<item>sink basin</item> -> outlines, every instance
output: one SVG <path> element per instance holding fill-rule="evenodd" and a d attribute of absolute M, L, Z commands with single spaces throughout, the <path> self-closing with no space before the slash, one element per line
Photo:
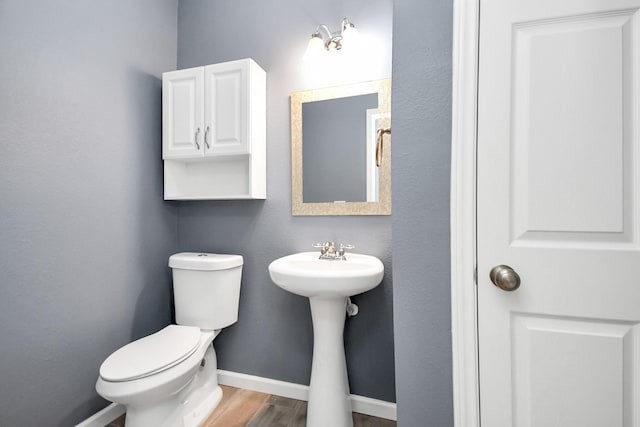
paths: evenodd
<path fill-rule="evenodd" d="M 282 257 L 272 262 L 269 266 L 270 278 L 281 288 L 295 294 L 307 297 L 346 297 L 365 292 L 377 286 L 383 278 L 384 268 L 382 262 L 377 258 L 372 256 L 352 253 L 346 253 L 347 261 L 319 259 L 319 252 L 304 252 Z"/>
<path fill-rule="evenodd" d="M 309 298 L 314 334 L 313 356 L 307 408 L 306 427 L 353 427 L 352 412 L 344 348 L 343 335 L 348 297 L 370 290 L 382 282 L 384 270 L 382 262 L 376 257 L 361 254 L 347 253 L 346 260 L 333 260 L 319 259 L 319 252 L 305 252 L 282 257 L 272 262 L 268 268 L 271 279 L 281 288 L 292 293 Z"/>

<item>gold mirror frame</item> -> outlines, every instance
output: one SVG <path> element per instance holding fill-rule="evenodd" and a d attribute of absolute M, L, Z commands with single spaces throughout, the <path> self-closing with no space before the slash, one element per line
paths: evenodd
<path fill-rule="evenodd" d="M 292 169 L 292 216 L 299 216 L 380 215 L 391 215 L 391 137 L 390 132 L 391 114 L 391 78 L 342 86 L 297 92 L 292 93 L 291 98 Z M 303 162 L 302 137 L 303 133 L 302 112 L 303 103 L 343 98 L 374 93 L 378 93 L 378 109 L 384 117 L 380 119 L 378 135 L 380 139 L 378 149 L 381 155 L 379 169 L 379 202 L 311 203 L 303 203 Z"/>

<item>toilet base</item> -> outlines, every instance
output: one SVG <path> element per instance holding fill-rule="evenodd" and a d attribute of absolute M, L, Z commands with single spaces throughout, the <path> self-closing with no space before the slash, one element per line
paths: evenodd
<path fill-rule="evenodd" d="M 218 405 L 222 397 L 222 390 L 219 386 L 217 380 L 217 360 L 214 348 L 211 344 L 206 352 L 201 366 L 193 381 L 189 384 L 181 394 L 183 398 L 181 402 L 184 427 L 199 427 L 208 417 Z"/>
<path fill-rule="evenodd" d="M 125 427 L 198 427 L 203 424 L 219 403 L 222 397 L 222 391 L 217 382 L 217 361 L 213 346 L 209 344 L 202 363 L 194 377 L 183 389 L 161 401 L 156 401 L 149 405 L 140 406 L 132 405 L 126 405 Z"/>
<path fill-rule="evenodd" d="M 218 386 L 216 386 L 216 390 L 212 393 L 205 396 L 204 400 L 195 408 L 184 412 L 183 423 L 184 421 L 184 427 L 200 427 L 204 422 L 215 409 L 221 400 L 223 394 L 222 389 Z"/>
<path fill-rule="evenodd" d="M 161 402 L 155 402 L 154 407 L 145 406 L 147 407 L 128 406 L 126 410 L 125 427 L 146 427 L 150 426 L 165 427 L 182 427 L 182 412 L 177 395 L 168 398 Z"/>

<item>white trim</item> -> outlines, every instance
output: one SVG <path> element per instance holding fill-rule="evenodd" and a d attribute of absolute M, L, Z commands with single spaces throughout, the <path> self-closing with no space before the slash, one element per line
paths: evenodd
<path fill-rule="evenodd" d="M 480 418 L 477 324 L 477 297 L 474 276 L 476 257 L 476 147 L 477 112 L 478 46 L 480 0 L 454 0 L 453 80 L 451 195 L 451 262 L 453 381 L 454 423 L 456 427 L 480 427 Z"/>
<path fill-rule="evenodd" d="M 219 384 L 271 394 L 294 399 L 308 401 L 308 396 L 309 386 L 276 380 L 245 374 L 222 370 L 218 370 L 218 380 Z M 394 403 L 351 394 L 352 411 L 364 414 L 396 421 L 397 419 L 396 403 Z"/>
<path fill-rule="evenodd" d="M 396 403 L 379 400 L 362 396 L 352 394 L 350 395 L 353 412 L 390 420 L 397 421 L 397 412 Z"/>
<path fill-rule="evenodd" d="M 113 403 L 108 406 L 75 426 L 76 427 L 103 427 L 107 425 L 112 422 L 125 413 L 125 407 L 122 405 Z"/>
<path fill-rule="evenodd" d="M 382 117 L 389 118 L 390 114 L 381 115 L 379 108 L 366 109 L 366 156 L 366 202 L 378 202 L 379 198 L 379 168 L 376 163 L 376 154 L 378 142 L 377 133 L 379 126 L 379 121 Z"/>
<path fill-rule="evenodd" d="M 275 395 L 293 399 L 307 401 L 308 399 L 308 386 L 292 383 L 261 377 L 218 369 L 218 382 L 223 385 Z"/>

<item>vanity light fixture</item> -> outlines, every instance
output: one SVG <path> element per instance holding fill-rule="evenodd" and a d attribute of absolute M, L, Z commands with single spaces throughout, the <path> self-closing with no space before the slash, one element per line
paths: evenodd
<path fill-rule="evenodd" d="M 307 49 L 307 55 L 310 56 L 315 55 L 322 52 L 322 46 L 327 51 L 338 51 L 349 45 L 354 43 L 358 35 L 358 32 L 355 26 L 347 17 L 342 20 L 340 31 L 333 32 L 324 24 L 319 25 L 311 36 Z M 322 35 L 321 30 L 325 30 L 326 36 Z"/>

